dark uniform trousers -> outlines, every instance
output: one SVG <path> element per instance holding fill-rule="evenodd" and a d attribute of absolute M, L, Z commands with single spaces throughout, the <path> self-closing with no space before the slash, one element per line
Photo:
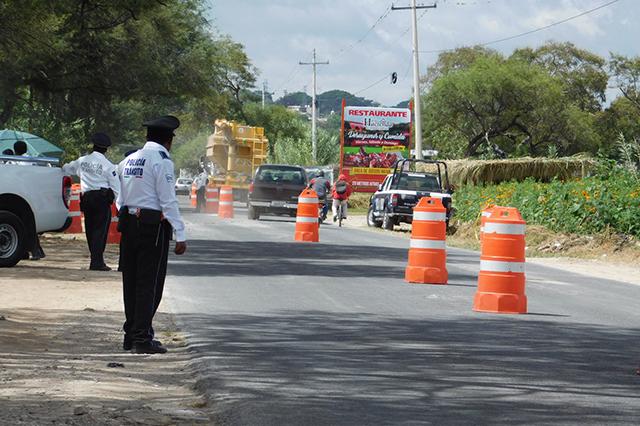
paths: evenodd
<path fill-rule="evenodd" d="M 119 269 L 123 275 L 123 291 L 126 321 L 123 327 L 125 334 L 125 339 L 140 343 L 150 342 L 154 336 L 152 321 L 161 301 L 164 285 L 167 267 L 169 242 L 171 237 L 172 227 L 165 219 L 158 224 L 143 223 L 135 216 L 126 214 L 125 218 L 121 217 L 122 233 L 120 248 L 120 262 Z"/>
<path fill-rule="evenodd" d="M 98 190 L 94 191 L 89 191 L 82 194 L 81 205 L 81 210 L 84 212 L 86 236 L 91 258 L 90 267 L 100 267 L 105 265 L 104 258 L 104 253 L 108 236 L 108 232 L 111 221 L 111 204 L 113 200 L 112 193 L 108 190 Z"/>
<path fill-rule="evenodd" d="M 202 212 L 206 204 L 206 186 L 204 186 L 196 190 L 196 212 Z"/>

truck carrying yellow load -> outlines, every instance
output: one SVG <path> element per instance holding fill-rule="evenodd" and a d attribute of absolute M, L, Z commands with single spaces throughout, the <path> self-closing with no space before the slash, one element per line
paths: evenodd
<path fill-rule="evenodd" d="M 250 181 L 257 168 L 266 160 L 268 149 L 268 140 L 264 135 L 264 128 L 241 125 L 233 121 L 221 120 L 215 120 L 215 132 L 209 136 L 206 148 L 206 157 L 213 165 L 211 180 L 218 186 L 223 185 L 229 185 L 233 187 L 235 200 L 246 200 Z"/>

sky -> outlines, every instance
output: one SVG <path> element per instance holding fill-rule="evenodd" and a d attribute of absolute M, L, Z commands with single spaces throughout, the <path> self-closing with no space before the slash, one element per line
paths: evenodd
<path fill-rule="evenodd" d="M 391 0 L 208 0 L 207 15 L 218 34 L 226 34 L 241 43 L 259 74 L 257 84 L 260 88 L 265 80 L 275 100 L 287 92 L 304 91 L 311 94 L 312 82 L 311 66 L 299 66 L 298 61 L 310 62 L 315 47 L 318 61 L 330 61 L 329 65 L 318 65 L 317 83 L 318 93 L 334 89 L 342 89 L 390 107 L 412 97 L 412 73 L 411 10 L 390 11 Z M 437 0 L 437 8 L 418 11 L 419 61 L 421 74 L 438 59 L 434 51 L 493 41 L 543 27 L 605 4 L 613 0 Z M 608 58 L 610 52 L 631 56 L 640 56 L 640 0 L 620 0 L 589 14 L 538 32 L 488 46 L 508 55 L 517 47 L 536 47 L 548 41 L 570 42 Z M 411 0 L 395 0 L 395 6 L 408 6 Z M 391 72 L 397 72 L 398 81 L 394 86 L 390 81 Z M 609 101 L 618 94 L 611 88 L 608 92 Z M 430 2 L 418 0 L 418 4 L 434 4 Z"/>

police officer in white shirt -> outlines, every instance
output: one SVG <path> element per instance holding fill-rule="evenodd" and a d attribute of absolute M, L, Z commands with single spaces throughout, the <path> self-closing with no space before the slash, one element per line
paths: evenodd
<path fill-rule="evenodd" d="M 174 184 L 174 165 L 169 155 L 175 130 L 180 124 L 178 118 L 171 116 L 164 116 L 143 124 L 147 129 L 147 141 L 143 148 L 128 156 L 121 167 L 122 192 L 118 200 L 120 223 L 122 235 L 120 247 L 120 269 L 123 275 L 124 305 L 126 321 L 123 328 L 125 333 L 123 349 L 128 350 L 132 349 L 134 353 L 163 353 L 167 351 L 160 342 L 154 339 L 152 320 L 161 299 L 166 272 L 169 242 L 173 228 L 176 241 L 174 252 L 179 256 L 186 251 L 185 227 L 180 215 Z"/>
<path fill-rule="evenodd" d="M 63 166 L 63 170 L 66 174 L 80 176 L 81 194 L 80 206 L 85 218 L 85 230 L 91 258 L 89 270 L 109 271 L 112 269 L 104 263 L 104 252 L 108 235 L 108 231 L 111 221 L 111 205 L 120 192 L 120 182 L 117 175 L 115 166 L 104 155 L 111 144 L 110 138 L 105 133 L 95 133 L 91 139 L 93 145 L 93 152 Z"/>

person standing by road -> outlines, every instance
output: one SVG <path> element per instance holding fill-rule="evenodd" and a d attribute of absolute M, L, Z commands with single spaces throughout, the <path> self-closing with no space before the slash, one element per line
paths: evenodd
<path fill-rule="evenodd" d="M 342 204 L 342 215 L 343 219 L 347 219 L 347 202 L 352 191 L 351 187 L 346 178 L 345 174 L 340 174 L 337 181 L 334 184 L 332 190 L 332 198 L 333 200 L 332 205 L 333 221 L 335 222 L 338 217 L 338 206 Z"/>
<path fill-rule="evenodd" d="M 164 116 L 143 124 L 147 129 L 147 141 L 143 148 L 127 157 L 121 172 L 122 191 L 117 203 L 119 207 L 119 229 L 122 234 L 120 246 L 120 268 L 122 274 L 125 317 L 123 349 L 142 354 L 166 353 L 167 349 L 158 341 L 154 339 L 152 320 L 161 301 L 167 265 L 169 242 L 173 228 L 176 241 L 174 253 L 181 256 L 186 250 L 185 227 L 180 214 L 174 186 L 174 165 L 169 154 L 175 131 L 181 123 L 174 116 Z"/>
<path fill-rule="evenodd" d="M 93 145 L 93 152 L 63 166 L 63 170 L 66 174 L 79 176 L 81 185 L 80 208 L 84 215 L 86 236 L 91 258 L 89 269 L 96 271 L 111 271 L 110 267 L 105 264 L 104 257 L 109 228 L 111 221 L 111 206 L 120 191 L 120 182 L 117 176 L 116 167 L 104 156 L 111 144 L 109 136 L 104 133 L 96 133 L 90 138 Z"/>
<path fill-rule="evenodd" d="M 196 186 L 196 208 L 195 212 L 200 212 L 204 210 L 206 202 L 206 190 L 208 183 L 208 177 L 205 171 L 203 169 L 200 174 L 195 178 L 194 182 Z"/>

